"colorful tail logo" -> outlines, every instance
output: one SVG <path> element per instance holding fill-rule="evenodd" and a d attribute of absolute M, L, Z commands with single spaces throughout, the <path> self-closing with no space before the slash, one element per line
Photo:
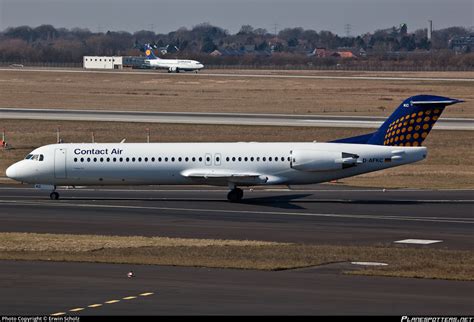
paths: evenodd
<path fill-rule="evenodd" d="M 358 136 L 336 140 L 331 142 L 344 143 L 381 145 L 392 146 L 421 146 L 446 106 L 462 102 L 462 100 L 453 99 L 445 97 L 429 95 L 418 95 L 409 98 L 404 101 L 382 125 L 376 132 Z"/>
<path fill-rule="evenodd" d="M 445 97 L 426 95 L 418 95 L 406 99 L 384 123 L 376 133 L 368 140 L 367 144 L 375 144 L 393 146 L 421 146 L 446 106 L 458 103 L 463 101 Z"/>
<path fill-rule="evenodd" d="M 156 59 L 158 58 L 154 55 L 153 50 L 153 49 L 149 44 L 145 44 L 144 46 L 145 52 L 146 57 L 149 59 Z"/>

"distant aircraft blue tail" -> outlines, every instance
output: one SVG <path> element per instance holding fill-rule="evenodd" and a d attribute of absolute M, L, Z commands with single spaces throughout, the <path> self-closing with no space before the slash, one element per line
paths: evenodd
<path fill-rule="evenodd" d="M 377 131 L 369 134 L 337 140 L 331 142 L 338 143 L 369 144 L 376 145 L 399 146 L 421 146 L 446 106 L 462 102 L 462 100 L 453 99 L 445 97 L 429 95 L 417 95 L 406 99 L 392 114 L 382 125 Z"/>
<path fill-rule="evenodd" d="M 158 59 L 158 57 L 154 54 L 152 46 L 149 44 L 145 44 L 144 47 L 145 54 L 148 59 Z"/>

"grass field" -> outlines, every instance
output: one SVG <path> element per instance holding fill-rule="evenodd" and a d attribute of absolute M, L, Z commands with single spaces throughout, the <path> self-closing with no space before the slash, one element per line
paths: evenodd
<path fill-rule="evenodd" d="M 57 72 L 36 72 L 25 70 L 0 70 L 0 107 L 98 109 L 158 111 L 201 112 L 289 113 L 294 114 L 359 115 L 387 116 L 407 97 L 418 94 L 433 94 L 466 100 L 467 102 L 447 109 L 444 116 L 449 117 L 474 117 L 474 82 L 453 82 L 427 81 L 320 79 L 286 78 L 232 77 L 208 76 L 201 74 L 169 74 L 162 71 L 150 71 L 145 73 Z M 205 73 L 234 74 L 245 73 L 334 76 L 372 76 L 466 78 L 474 78 L 474 72 L 380 72 L 276 71 L 206 70 Z"/>
<path fill-rule="evenodd" d="M 61 136 L 65 142 L 91 142 L 91 132 L 94 132 L 95 142 L 119 142 L 123 137 L 129 142 L 146 142 L 146 128 L 150 129 L 152 142 L 196 142 L 275 141 L 279 142 L 290 141 L 325 141 L 371 132 L 365 129 L 301 127 L 275 127 L 215 125 L 190 125 L 143 123 L 50 121 L 20 120 L 0 120 L 0 128 L 6 128 L 8 141 L 14 149 L 10 150 L 0 150 L 0 176 L 4 176 L 6 167 L 19 160 L 36 147 L 56 142 L 56 127 L 61 125 Z M 418 163 L 341 180 L 343 184 L 392 188 L 474 188 L 474 131 L 443 131 L 433 130 L 423 144 L 428 147 L 428 159 Z"/>
<path fill-rule="evenodd" d="M 382 262 L 389 265 L 381 268 L 369 268 L 347 272 L 355 274 L 462 280 L 474 280 L 474 252 L 392 246 L 325 246 L 255 241 L 216 240 L 130 236 L 126 237 L 114 236 L 19 233 L 0 233 L 0 259 L 122 263 L 188 266 L 270 270 L 292 269 L 341 262 L 363 261 Z"/>

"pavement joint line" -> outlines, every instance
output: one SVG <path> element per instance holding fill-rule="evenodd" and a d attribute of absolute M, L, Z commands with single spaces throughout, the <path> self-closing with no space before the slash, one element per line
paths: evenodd
<path fill-rule="evenodd" d="M 58 312 L 56 313 L 50 314 L 50 316 L 59 316 L 64 315 L 67 313 L 65 312 Z"/>
<path fill-rule="evenodd" d="M 119 300 L 110 300 L 103 303 L 108 304 L 113 304 L 121 301 Z"/>
<path fill-rule="evenodd" d="M 104 304 L 92 304 L 87 306 L 90 308 L 94 308 L 102 306 Z"/>
<path fill-rule="evenodd" d="M 124 300 L 128 300 L 135 299 L 138 297 L 136 296 L 127 296 L 129 297 L 125 297 L 121 298 Z"/>
<path fill-rule="evenodd" d="M 0 204 L 8 204 L 25 205 L 23 206 L 31 205 L 55 207 L 77 207 L 86 208 L 121 209 L 154 210 L 192 212 L 220 213 L 239 214 L 244 214 L 248 215 L 252 214 L 269 215 L 295 216 L 310 217 L 327 217 L 340 218 L 361 219 L 382 220 L 405 221 L 435 222 L 442 223 L 453 223 L 474 224 L 474 221 L 470 218 L 454 218 L 448 219 L 440 217 L 424 217 L 404 216 L 386 215 L 388 216 L 368 215 L 344 214 L 329 214 L 286 212 L 276 212 L 260 211 L 215 209 L 195 208 L 182 208 L 160 207 L 121 205 L 104 205 L 86 204 L 68 203 L 62 202 L 58 203 L 42 202 L 25 202 L 21 203 L 14 201 L 10 201 L 0 200 Z"/>
<path fill-rule="evenodd" d="M 152 292 L 146 292 L 148 293 L 142 293 L 138 295 L 145 297 L 143 296 L 149 296 L 155 294 Z"/>

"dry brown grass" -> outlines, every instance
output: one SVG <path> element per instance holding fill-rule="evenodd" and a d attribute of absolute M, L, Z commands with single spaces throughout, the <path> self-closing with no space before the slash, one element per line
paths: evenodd
<path fill-rule="evenodd" d="M 348 272 L 355 274 L 429 278 L 463 280 L 474 280 L 474 252 L 467 251 L 444 250 L 428 248 L 413 248 L 394 246 L 352 246 L 308 245 L 251 241 L 219 240 L 207 240 L 132 236 L 128 237 L 108 236 L 65 235 L 11 233 L 0 233 L 0 259 L 72 261 L 188 266 L 269 270 L 291 269 L 314 266 L 337 262 L 368 261 L 383 262 L 389 265 L 385 267 L 376 269 L 370 268 Z"/>
<path fill-rule="evenodd" d="M 135 236 L 131 237 L 123 236 L 79 235 L 53 234 L 16 233 L 0 233 L 0 251 L 28 251 L 39 252 L 50 251 L 79 252 L 97 251 L 103 249 L 141 248 L 144 247 L 209 247 L 214 246 L 219 247 L 232 246 L 245 247 L 250 246 L 254 247 L 263 246 L 284 245 L 284 243 L 246 240 L 227 240 L 205 239 L 182 238 L 152 237 Z"/>
<path fill-rule="evenodd" d="M 61 124 L 61 135 L 65 142 L 90 142 L 93 130 L 96 142 L 118 142 L 125 137 L 128 142 L 144 142 L 146 138 L 145 128 L 151 129 L 151 142 L 197 142 L 274 141 L 278 142 L 289 141 L 325 141 L 371 132 L 365 129 L 304 127 L 275 127 L 215 125 L 190 125 L 105 122 L 40 121 L 30 120 L 0 120 L 0 128 L 6 127 L 8 142 L 16 149 L 0 151 L 0 176 L 4 175 L 6 167 L 21 159 L 29 152 L 37 147 L 56 142 L 56 127 Z M 428 160 L 418 163 L 341 180 L 347 184 L 379 187 L 406 188 L 474 188 L 474 131 L 443 131 L 433 130 L 424 143 L 428 148 Z"/>
<path fill-rule="evenodd" d="M 407 97 L 418 94 L 433 94 L 463 99 L 468 101 L 448 109 L 444 115 L 448 117 L 474 117 L 474 82 L 429 82 L 386 80 L 354 80 L 275 78 L 213 77 L 191 74 L 177 75 L 154 71 L 142 74 L 132 72 L 123 74 L 113 73 L 76 73 L 40 72 L 10 70 L 12 71 L 0 71 L 0 107 L 98 109 L 195 112 L 230 112 L 263 113 L 371 115 L 387 116 Z M 298 71 L 252 71 L 252 73 L 352 76 L 389 76 L 474 78 L 474 72 L 430 72 L 385 73 L 381 72 L 336 72 Z M 207 71 L 207 72 L 228 73 L 247 73 L 250 71 L 226 70 Z"/>

